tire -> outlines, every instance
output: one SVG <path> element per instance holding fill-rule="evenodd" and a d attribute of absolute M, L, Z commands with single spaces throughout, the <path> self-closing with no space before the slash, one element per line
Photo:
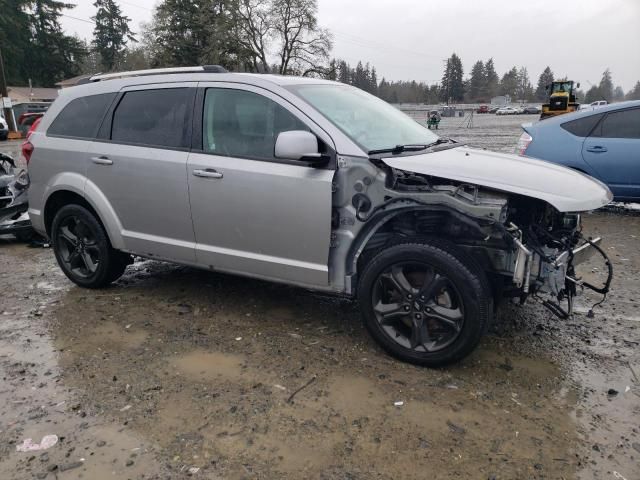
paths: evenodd
<path fill-rule="evenodd" d="M 437 239 L 412 239 L 399 242 L 381 250 L 365 265 L 358 286 L 358 301 L 366 328 L 379 345 L 393 356 L 403 361 L 427 367 L 439 367 L 459 361 L 472 352 L 479 342 L 490 321 L 492 312 L 492 296 L 488 281 L 483 271 L 471 258 L 451 244 Z"/>
<path fill-rule="evenodd" d="M 112 248 L 106 233 L 103 227 L 94 214 L 84 207 L 76 204 L 71 204 L 61 208 L 54 217 L 51 230 L 51 244 L 59 265 L 65 274 L 71 281 L 84 288 L 100 288 L 106 286 L 114 281 L 122 275 L 128 263 L 129 256 Z"/>

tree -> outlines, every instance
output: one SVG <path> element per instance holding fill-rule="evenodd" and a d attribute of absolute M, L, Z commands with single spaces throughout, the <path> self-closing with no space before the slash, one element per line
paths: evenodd
<path fill-rule="evenodd" d="M 202 17 L 200 11 L 204 3 L 200 0 L 163 0 L 155 7 L 152 23 L 148 26 L 145 40 L 152 54 L 152 66 L 156 67 L 173 66 L 187 66 L 199 64 L 200 56 L 205 47 L 206 31 L 201 22 Z"/>
<path fill-rule="evenodd" d="M 599 90 L 602 97 L 601 99 L 607 100 L 608 102 L 612 101 L 614 94 L 614 90 L 611 73 L 608 67 L 603 73 L 602 78 L 598 87 Z"/>
<path fill-rule="evenodd" d="M 615 102 L 623 101 L 625 99 L 625 95 L 623 90 L 621 86 L 616 86 L 614 90 L 612 100 Z"/>
<path fill-rule="evenodd" d="M 628 100 L 640 100 L 640 81 L 638 81 L 632 89 L 628 92 L 627 91 L 626 98 Z"/>
<path fill-rule="evenodd" d="M 454 52 L 451 57 L 446 61 L 445 70 L 443 74 L 441 88 L 441 96 L 442 100 L 447 102 L 452 101 L 462 101 L 464 97 L 463 69 L 461 59 Z"/>
<path fill-rule="evenodd" d="M 24 58 L 29 49 L 30 33 L 30 18 L 25 9 L 28 0 L 0 0 L 0 42 L 0 46 L 2 53 L 6 79 L 9 84 L 22 84 L 26 82 L 28 77 L 25 67 Z"/>
<path fill-rule="evenodd" d="M 516 99 L 523 101 L 529 101 L 533 99 L 534 95 L 533 88 L 529 79 L 528 72 L 526 67 L 521 67 L 518 71 L 517 78 Z"/>
<path fill-rule="evenodd" d="M 495 69 L 494 63 L 492 58 L 486 61 L 484 67 L 486 84 L 483 92 L 483 96 L 488 99 L 490 99 L 498 93 L 499 87 L 499 78 L 497 73 Z"/>
<path fill-rule="evenodd" d="M 518 89 L 518 69 L 514 66 L 513 68 L 504 74 L 500 82 L 499 91 L 501 95 L 509 95 L 513 99 L 517 99 Z"/>
<path fill-rule="evenodd" d="M 128 41 L 136 42 L 136 40 L 133 33 L 129 27 L 129 18 L 123 15 L 117 3 L 113 0 L 95 0 L 94 5 L 97 9 L 96 15 L 91 19 L 95 22 L 93 46 L 100 56 L 103 68 L 107 71 L 111 71 L 115 70 L 122 58 Z"/>
<path fill-rule="evenodd" d="M 602 95 L 598 86 L 593 85 L 586 93 L 585 96 L 585 103 L 591 103 L 595 101 L 600 100 L 602 99 Z"/>
<path fill-rule="evenodd" d="M 535 93 L 536 100 L 541 101 L 546 101 L 548 97 L 547 87 L 552 83 L 554 79 L 554 75 L 549 66 L 548 65 L 540 75 L 538 80 L 537 87 Z"/>
<path fill-rule="evenodd" d="M 485 67 L 482 61 L 477 61 L 472 68 L 468 86 L 468 90 L 469 100 L 472 102 L 483 101 L 487 101 L 488 97 L 486 95 L 486 80 Z"/>
<path fill-rule="evenodd" d="M 26 72 L 36 85 L 47 86 L 52 86 L 58 81 L 78 74 L 82 60 L 87 53 L 81 40 L 64 34 L 60 25 L 59 20 L 63 9 L 71 8 L 75 5 L 53 0 L 31 0 L 27 4 L 31 34 L 29 53 L 23 60 L 26 67 Z"/>

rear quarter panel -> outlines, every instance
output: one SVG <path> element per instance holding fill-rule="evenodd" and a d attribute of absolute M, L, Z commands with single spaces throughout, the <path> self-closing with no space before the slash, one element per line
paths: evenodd
<path fill-rule="evenodd" d="M 563 129 L 559 123 L 544 125 L 540 125 L 543 121 L 525 129 L 532 137 L 533 139 L 526 151 L 526 156 L 537 158 L 579 170 L 590 175 L 596 177 L 596 172 L 582 159 L 582 148 L 585 138 L 576 136 Z"/>

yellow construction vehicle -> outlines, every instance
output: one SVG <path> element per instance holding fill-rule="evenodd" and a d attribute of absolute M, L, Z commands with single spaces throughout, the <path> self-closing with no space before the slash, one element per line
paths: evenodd
<path fill-rule="evenodd" d="M 542 105 L 541 120 L 546 118 L 576 111 L 578 110 L 579 105 L 576 101 L 576 97 L 574 87 L 574 81 L 554 81 L 545 88 L 549 93 L 549 102 Z M 580 83 L 576 83 L 575 89 L 580 88 Z"/>

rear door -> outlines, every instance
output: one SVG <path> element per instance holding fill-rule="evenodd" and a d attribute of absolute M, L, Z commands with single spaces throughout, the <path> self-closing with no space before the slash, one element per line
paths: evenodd
<path fill-rule="evenodd" d="M 607 113 L 591 134 L 583 143 L 582 155 L 586 162 L 597 171 L 599 175 L 609 187 L 617 198 L 640 198 L 640 108 L 630 108 Z"/>
<path fill-rule="evenodd" d="M 142 255 L 188 263 L 195 263 L 194 234 L 190 214 L 186 169 L 191 133 L 190 127 L 197 83 L 181 84 L 146 85 L 125 88 L 120 94 L 99 130 L 98 139 L 89 147 L 86 194 L 104 196 L 118 218 L 126 249 Z"/>
<path fill-rule="evenodd" d="M 333 167 L 313 168 L 303 163 L 279 160 L 274 157 L 275 140 L 279 132 L 291 130 L 309 130 L 324 139 L 319 142 L 328 148 L 331 139 L 292 105 L 272 93 L 257 87 L 237 84 L 206 83 L 201 85 L 194 129 L 194 146 L 188 164 L 188 178 L 192 215 L 196 238 L 196 252 L 198 263 L 209 267 L 263 278 L 313 286 L 328 286 L 328 263 L 331 229 L 331 189 L 334 172 Z"/>

